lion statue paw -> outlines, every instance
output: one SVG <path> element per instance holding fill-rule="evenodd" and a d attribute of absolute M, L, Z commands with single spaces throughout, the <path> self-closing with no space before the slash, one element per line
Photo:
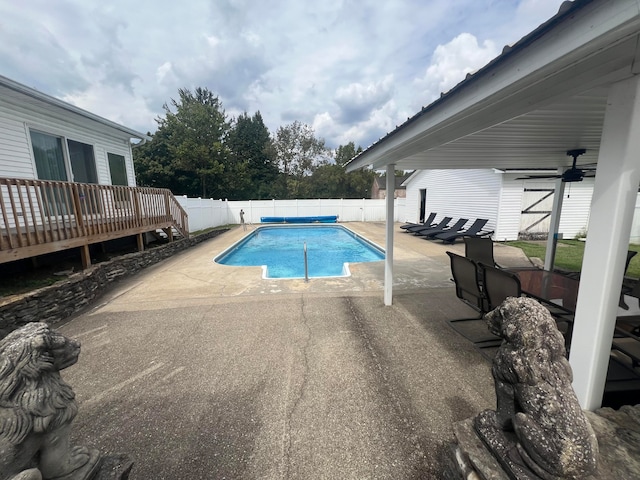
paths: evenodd
<path fill-rule="evenodd" d="M 42 480 L 42 475 L 38 469 L 35 468 L 33 469 L 26 470 L 10 478 L 10 480 Z"/>
<path fill-rule="evenodd" d="M 79 480 L 87 478 L 97 468 L 100 458 L 98 451 L 70 446 L 70 435 L 71 423 L 78 411 L 73 390 L 60 376 L 60 371 L 76 363 L 80 352 L 80 343 L 51 329 L 46 324 L 34 322 L 21 327 L 0 340 L 0 454 L 0 480 L 38 480 L 43 479 Z"/>

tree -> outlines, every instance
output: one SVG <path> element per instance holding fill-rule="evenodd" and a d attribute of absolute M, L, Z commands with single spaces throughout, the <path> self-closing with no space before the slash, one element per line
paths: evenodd
<path fill-rule="evenodd" d="M 301 198 L 305 195 L 303 189 L 304 177 L 312 174 L 315 168 L 327 162 L 326 155 L 327 153 L 323 139 L 317 139 L 311 127 L 298 121 L 278 129 L 273 143 L 279 168 L 283 176 L 283 189 L 287 198 Z"/>
<path fill-rule="evenodd" d="M 224 141 L 229 126 L 220 99 L 207 89 L 198 87 L 193 93 L 187 89 L 179 89 L 179 101 L 171 99 L 171 106 L 175 108 L 175 113 L 166 103 L 163 107 L 167 116 L 157 119 L 159 126 L 158 130 L 168 147 L 168 151 L 172 158 L 173 165 L 178 169 L 189 173 L 198 179 L 201 197 L 206 198 L 211 195 L 220 196 L 221 188 L 224 184 L 222 177 L 226 152 Z"/>
<path fill-rule="evenodd" d="M 346 145 L 341 145 L 336 149 L 335 154 L 335 161 L 337 165 L 343 167 L 352 159 L 357 155 L 363 151 L 362 147 L 358 146 L 356 150 L 354 142 L 350 142 Z"/>
<path fill-rule="evenodd" d="M 227 144 L 230 152 L 229 161 L 229 173 L 227 177 L 232 192 L 226 197 L 230 199 L 256 199 L 273 198 L 275 193 L 274 188 L 278 174 L 278 168 L 274 158 L 274 151 L 272 147 L 270 135 L 259 111 L 251 117 L 245 112 L 236 119 L 228 135 Z"/>
<path fill-rule="evenodd" d="M 369 198 L 375 174 L 371 169 L 361 170 L 348 173 L 346 171 L 345 166 L 351 159 L 362 151 L 361 147 L 356 148 L 354 143 L 351 142 L 346 145 L 342 145 L 337 148 L 334 155 L 335 163 L 323 165 L 319 166 L 313 173 L 311 182 L 312 188 L 311 197 L 320 198 Z"/>
<path fill-rule="evenodd" d="M 169 188 L 173 191 L 181 191 L 175 189 L 174 178 L 174 168 L 171 164 L 171 158 L 166 141 L 162 141 L 160 133 L 156 133 L 151 140 L 133 148 L 133 155 L 135 166 L 137 184 L 141 186 L 161 188 Z"/>

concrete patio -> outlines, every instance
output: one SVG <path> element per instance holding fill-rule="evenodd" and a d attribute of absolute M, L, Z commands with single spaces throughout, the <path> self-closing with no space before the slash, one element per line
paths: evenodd
<path fill-rule="evenodd" d="M 228 267 L 213 263 L 212 258 L 247 233 L 237 227 L 116 285 L 90 310 L 58 328 L 83 342 L 80 362 L 63 373 L 76 392 L 80 410 L 73 429 L 76 442 L 91 445 L 105 452 L 129 454 L 135 461 L 131 479 L 305 478 L 442 478 L 443 455 L 453 437 L 452 424 L 495 405 L 489 362 L 448 326 L 446 320 L 475 314 L 455 297 L 446 250 L 463 251 L 463 245 L 447 246 L 396 231 L 394 305 L 383 307 L 383 262 L 352 265 L 350 278 L 299 280 L 262 280 L 260 267 Z M 384 223 L 348 223 L 348 227 L 380 245 L 384 245 Z M 496 245 L 496 261 L 509 266 L 530 265 L 519 249 Z"/>

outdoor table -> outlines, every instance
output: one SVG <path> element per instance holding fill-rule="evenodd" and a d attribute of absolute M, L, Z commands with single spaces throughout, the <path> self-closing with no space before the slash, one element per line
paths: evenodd
<path fill-rule="evenodd" d="M 510 269 L 509 271 L 516 274 L 520 280 L 522 292 L 526 295 L 536 299 L 548 305 L 562 310 L 569 314 L 573 315 L 576 309 L 579 281 L 559 273 L 545 270 L 528 268 L 526 269 Z"/>

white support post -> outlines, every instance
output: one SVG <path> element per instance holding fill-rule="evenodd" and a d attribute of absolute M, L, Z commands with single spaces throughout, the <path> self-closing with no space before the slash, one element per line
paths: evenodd
<path fill-rule="evenodd" d="M 555 258 L 557 242 L 557 237 L 561 215 L 565 184 L 561 178 L 557 178 L 555 187 L 553 203 L 546 249 L 544 265 L 544 270 L 552 271 L 553 269 Z M 558 168 L 558 175 L 563 174 L 563 168 Z"/>
<path fill-rule="evenodd" d="M 640 77 L 636 76 L 613 85 L 610 89 L 602 134 L 579 292 L 570 355 L 570 361 L 574 375 L 574 388 L 583 409 L 594 410 L 601 405 L 606 379 L 628 244 L 640 177 L 640 163 L 638 155 L 640 146 Z"/>
<path fill-rule="evenodd" d="M 385 249 L 386 253 L 385 258 L 384 296 L 384 306 L 392 306 L 393 269 L 393 238 L 394 216 L 394 203 L 395 181 L 395 164 L 388 164 L 386 171 L 386 236 Z"/>

